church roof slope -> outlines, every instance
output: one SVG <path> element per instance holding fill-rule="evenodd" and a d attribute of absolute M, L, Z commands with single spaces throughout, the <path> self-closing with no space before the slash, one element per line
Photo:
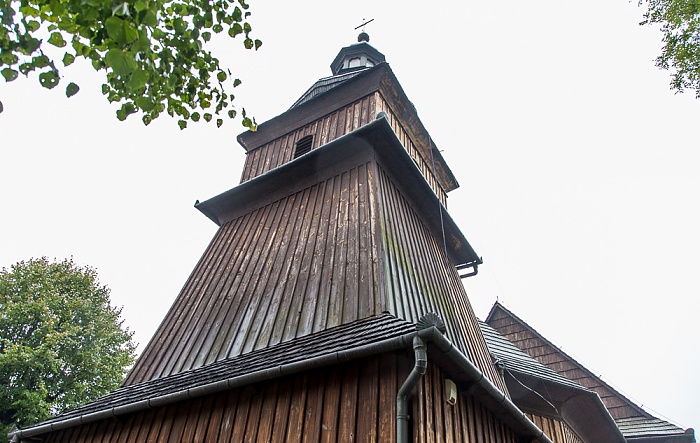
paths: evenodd
<path fill-rule="evenodd" d="M 630 400 L 547 339 L 528 324 L 497 301 L 486 318 L 486 323 L 524 352 L 559 374 L 597 393 L 614 419 L 627 441 L 635 441 L 664 442 L 668 440 L 656 440 L 660 437 L 670 438 L 674 441 L 695 442 L 694 433 L 692 428 L 686 430 L 652 415 Z"/>

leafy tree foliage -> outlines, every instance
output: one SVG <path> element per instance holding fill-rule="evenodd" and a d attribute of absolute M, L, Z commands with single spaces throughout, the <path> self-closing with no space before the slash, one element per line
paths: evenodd
<path fill-rule="evenodd" d="M 694 0 L 645 0 L 648 7 L 643 24 L 660 24 L 663 35 L 663 46 L 661 55 L 656 59 L 656 65 L 660 68 L 672 71 L 671 89 L 681 92 L 687 89 L 695 89 L 696 97 L 700 99 L 700 1 Z"/>
<path fill-rule="evenodd" d="M 13 424 L 27 426 L 96 398 L 117 388 L 134 359 L 135 348 L 130 331 L 121 328 L 120 309 L 110 306 L 109 289 L 99 283 L 94 268 L 76 266 L 71 259 L 53 263 L 43 258 L 18 263 L 0 271 L 0 422 L 1 440 Z"/>
<path fill-rule="evenodd" d="M 86 59 L 97 71 L 106 71 L 106 80 L 101 89 L 109 101 L 122 104 L 116 115 L 120 121 L 132 114 L 140 113 L 146 125 L 164 112 L 177 117 L 179 126 L 184 129 L 189 121 L 216 121 L 217 126 L 222 126 L 223 117 L 236 118 L 231 89 L 240 84 L 205 47 L 214 34 L 226 32 L 231 37 L 241 36 L 244 48 L 257 50 L 263 42 L 251 37 L 250 13 L 246 0 L 0 0 L 0 73 L 8 83 L 15 80 L 20 73 L 26 75 L 37 71 L 39 83 L 50 90 L 61 82 L 59 66 L 69 66 L 78 58 Z M 79 86 L 70 81 L 64 93 L 69 97 L 78 92 Z M 255 122 L 243 111 L 243 125 L 254 130 Z M 49 47 L 58 51 L 56 58 L 50 54 Z"/>

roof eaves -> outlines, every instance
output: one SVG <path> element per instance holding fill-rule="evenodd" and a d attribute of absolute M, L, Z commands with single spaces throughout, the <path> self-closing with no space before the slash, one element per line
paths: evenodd
<path fill-rule="evenodd" d="M 554 349 L 589 376 L 597 380 L 607 389 L 614 393 L 631 407 L 637 411 L 641 416 L 649 418 L 656 418 L 622 394 L 573 358 L 560 348 L 551 342 L 533 328 L 526 322 L 520 318 L 497 301 L 495 302 L 486 318 L 485 322 L 489 324 L 496 312 L 500 309 L 509 316 L 546 344 Z"/>
<path fill-rule="evenodd" d="M 312 369 L 340 363 L 395 350 L 410 348 L 414 337 L 419 336 L 427 342 L 435 344 L 443 356 L 456 364 L 461 369 L 455 376 L 465 378 L 476 385 L 472 393 L 485 401 L 485 405 L 512 427 L 516 434 L 547 443 L 553 442 L 531 421 L 463 354 L 434 326 L 416 332 L 414 325 L 386 313 L 376 318 L 402 323 L 401 332 L 396 331 L 397 335 L 364 345 L 349 347 L 342 350 L 317 356 L 310 359 L 272 366 L 235 377 L 212 381 L 185 389 L 125 404 L 118 405 L 85 414 L 63 418 L 59 417 L 29 428 L 15 431 L 8 435 L 13 441 L 36 436 L 125 414 L 149 409 L 196 397 L 207 395 L 250 384 Z M 343 325 L 338 327 L 302 338 L 301 340 L 312 340 L 319 335 L 342 330 L 348 325 Z M 130 386 L 125 388 L 142 388 L 153 381 Z M 187 372 L 191 374 L 209 367 L 204 367 Z M 250 357 L 251 353 L 237 357 L 246 359 Z M 350 324 L 368 323 L 367 319 Z M 402 328 L 410 328 L 411 332 L 404 332 Z M 143 392 L 150 392 L 148 388 Z"/>

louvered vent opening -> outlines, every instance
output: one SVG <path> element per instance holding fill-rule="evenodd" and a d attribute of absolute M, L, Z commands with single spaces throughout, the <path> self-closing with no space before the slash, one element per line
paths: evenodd
<path fill-rule="evenodd" d="M 309 134 L 308 136 L 302 137 L 296 144 L 294 155 L 295 159 L 309 152 L 312 148 L 313 136 Z"/>

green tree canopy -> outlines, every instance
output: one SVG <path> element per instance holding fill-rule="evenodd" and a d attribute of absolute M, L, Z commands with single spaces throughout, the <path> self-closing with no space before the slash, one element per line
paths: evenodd
<path fill-rule="evenodd" d="M 15 80 L 19 74 L 29 75 L 36 71 L 40 85 L 51 90 L 61 82 L 59 67 L 67 67 L 80 58 L 86 59 L 95 69 L 107 73 L 102 91 L 109 101 L 122 104 L 116 115 L 121 121 L 135 113 L 141 113 L 144 124 L 148 124 L 164 112 L 177 117 L 179 126 L 184 129 L 189 121 L 215 121 L 220 127 L 224 117 L 235 118 L 232 89 L 240 83 L 205 47 L 213 35 L 224 32 L 232 37 L 241 36 L 244 48 L 257 50 L 262 42 L 251 37 L 249 5 L 243 0 L 0 0 L 0 73 L 8 83 Z M 71 81 L 64 90 L 68 97 L 78 93 L 79 87 Z M 256 123 L 243 112 L 243 125 L 254 130 Z M 0 113 L 4 109 L 0 101 Z"/>
<path fill-rule="evenodd" d="M 644 1 L 648 6 L 643 24 L 652 24 L 661 25 L 664 46 L 661 53 L 656 60 L 656 65 L 660 68 L 672 71 L 671 89 L 681 92 L 687 89 L 695 90 L 696 98 L 700 98 L 700 0 L 640 0 L 640 4 Z"/>
<path fill-rule="evenodd" d="M 17 263 L 9 269 L 3 268 L 0 275 L 0 429 L 6 436 L 12 424 L 27 426 L 101 396 L 117 388 L 134 360 L 135 350 L 131 332 L 122 328 L 121 310 L 111 306 L 108 287 L 100 285 L 94 268 L 76 266 L 71 259 L 55 263 L 43 258 Z"/>

